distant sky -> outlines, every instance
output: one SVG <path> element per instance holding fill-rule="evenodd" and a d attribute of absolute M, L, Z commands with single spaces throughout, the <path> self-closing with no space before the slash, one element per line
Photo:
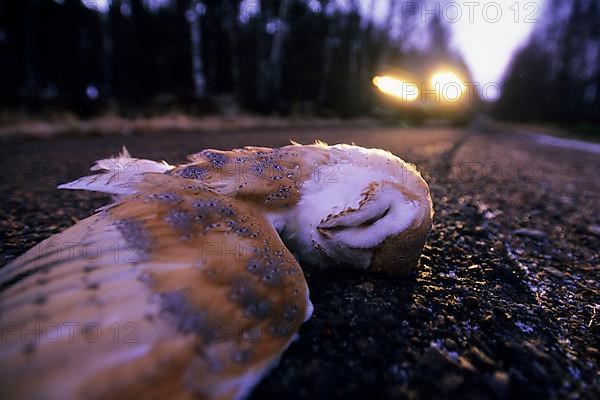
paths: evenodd
<path fill-rule="evenodd" d="M 490 22 L 497 18 L 494 6 L 490 6 L 483 12 L 486 3 L 495 3 L 491 1 L 480 1 L 481 7 L 473 7 L 473 23 L 469 22 L 468 13 L 468 8 L 464 5 L 462 18 L 455 23 L 451 24 L 453 35 L 452 43 L 463 56 L 473 75 L 474 79 L 483 85 L 489 82 L 500 82 L 508 66 L 515 51 L 525 43 L 530 33 L 539 22 L 545 0 L 496 0 L 497 8 L 503 12 L 498 22 Z M 460 0 L 455 3 L 461 6 L 469 1 Z M 452 9 L 447 9 L 449 14 Z M 487 21 L 482 15 L 486 15 Z"/>
<path fill-rule="evenodd" d="M 420 27 L 425 27 L 434 14 L 440 15 L 452 29 L 452 44 L 463 56 L 475 80 L 483 85 L 490 82 L 500 82 L 515 51 L 522 46 L 540 18 L 546 0 L 427 0 L 425 4 L 414 9 L 415 0 L 399 0 L 399 18 L 410 13 L 415 13 L 420 22 Z M 359 0 L 363 13 L 367 16 L 373 4 L 375 18 L 380 21 L 384 19 L 389 7 L 389 0 Z M 102 11 L 106 10 L 109 0 L 82 0 L 87 6 L 96 8 Z M 159 6 L 165 0 L 145 0 L 152 6 Z M 337 2 L 343 9 L 351 0 L 338 0 Z M 313 5 L 318 6 L 318 2 L 306 0 Z M 258 2 L 258 0 L 243 0 L 247 2 Z"/>
<path fill-rule="evenodd" d="M 482 85 L 492 82 L 500 82 L 516 50 L 523 45 L 541 17 L 545 0 L 427 0 L 424 5 L 414 8 L 415 1 L 407 0 L 398 0 L 400 18 L 416 13 L 420 28 L 425 28 L 434 15 L 440 15 L 450 28 L 452 35 L 452 46 L 462 55 L 471 71 L 474 80 Z M 388 12 L 389 0 L 360 0 L 363 13 L 368 13 L 371 5 L 375 4 L 375 19 L 382 20 Z M 343 3 L 348 0 L 339 0 Z"/>

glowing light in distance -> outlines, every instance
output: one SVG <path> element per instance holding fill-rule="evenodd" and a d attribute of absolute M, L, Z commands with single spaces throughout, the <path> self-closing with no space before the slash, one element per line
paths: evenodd
<path fill-rule="evenodd" d="M 382 92 L 389 95 L 400 98 L 401 100 L 409 102 L 416 100 L 419 96 L 419 88 L 416 83 L 404 81 L 390 76 L 375 76 L 372 81 L 375 86 Z"/>
<path fill-rule="evenodd" d="M 454 73 L 450 71 L 442 71 L 434 74 L 431 79 L 432 84 L 444 100 L 452 102 L 458 100 L 462 95 L 466 87 L 463 81 Z"/>

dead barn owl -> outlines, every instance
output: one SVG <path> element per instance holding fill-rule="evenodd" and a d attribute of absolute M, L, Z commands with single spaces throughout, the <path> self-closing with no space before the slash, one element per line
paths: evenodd
<path fill-rule="evenodd" d="M 352 146 L 317 143 L 313 145 L 292 145 L 276 149 L 252 147 L 229 151 L 206 150 L 189 157 L 189 163 L 177 165 L 131 158 L 125 149 L 119 157 L 97 161 L 91 169 L 98 173 L 60 186 L 65 189 L 79 189 L 111 193 L 116 201 L 41 243 L 0 270 L 0 320 L 3 326 L 0 347 L 0 383 L 4 398 L 178 398 L 236 399 L 245 397 L 293 341 L 300 325 L 310 317 L 312 310 L 307 285 L 298 261 L 320 267 L 334 265 L 404 275 L 415 265 L 431 228 L 432 208 L 429 189 L 415 168 L 386 151 Z"/>

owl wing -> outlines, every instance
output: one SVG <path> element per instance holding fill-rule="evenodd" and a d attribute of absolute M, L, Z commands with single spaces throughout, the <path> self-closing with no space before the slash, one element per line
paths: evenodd
<path fill-rule="evenodd" d="M 280 148 L 248 147 L 229 151 L 211 150 L 205 150 L 189 156 L 190 163 L 180 165 L 170 170 L 169 174 L 191 180 L 199 181 L 210 187 L 217 192 L 234 196 L 239 199 L 259 205 L 264 209 L 269 211 L 292 207 L 299 201 L 301 185 L 307 180 L 314 178 L 319 166 L 328 162 L 328 155 L 326 151 L 313 146 L 290 145 Z"/>
<path fill-rule="evenodd" d="M 60 185 L 60 189 L 90 190 L 107 193 L 120 197 L 137 193 L 147 174 L 164 173 L 201 184 L 217 193 L 230 195 L 238 199 L 258 205 L 264 210 L 271 211 L 292 207 L 299 201 L 301 185 L 308 179 L 319 179 L 320 169 L 328 169 L 329 155 L 321 144 L 305 146 L 292 145 L 279 148 L 249 147 L 227 151 L 208 149 L 189 156 L 189 163 L 173 166 L 163 162 L 132 158 L 125 148 L 118 156 L 97 161 L 91 169 L 97 174 L 82 177 L 74 181 Z"/>
<path fill-rule="evenodd" d="M 146 174 L 136 193 L 39 244 L 18 259 L 0 270 L 0 316 L 2 324 L 2 342 L 0 346 L 0 383 L 5 398 L 178 398 L 241 398 L 250 390 L 277 360 L 293 339 L 301 323 L 309 317 L 312 309 L 304 276 L 299 266 L 265 218 L 251 206 L 180 178 L 164 174 Z"/>

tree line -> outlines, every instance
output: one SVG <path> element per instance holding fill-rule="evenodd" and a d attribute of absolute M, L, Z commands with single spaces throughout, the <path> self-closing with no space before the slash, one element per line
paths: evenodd
<path fill-rule="evenodd" d="M 545 14 L 527 44 L 517 53 L 507 74 L 503 86 L 503 93 L 496 107 L 496 114 L 504 118 L 535 121 L 554 121 L 568 124 L 586 122 L 600 122 L 600 3 L 596 0 L 548 0 Z"/>
<path fill-rule="evenodd" d="M 358 0 L 347 0 L 344 7 L 330 0 L 110 0 L 106 8 L 94 7 L 94 0 L 22 0 L 0 3 L 0 85 L 3 107 L 37 110 L 49 107 L 65 108 L 84 114 L 107 108 L 123 110 L 163 109 L 175 107 L 204 112 L 241 108 L 257 112 L 300 113 L 347 116 L 369 113 L 373 106 L 374 96 L 371 79 L 383 66 L 425 55 L 428 50 L 409 46 L 411 31 L 416 24 L 406 16 L 400 17 L 400 0 L 390 0 L 386 14 L 376 22 L 374 16 L 376 1 L 372 1 L 365 11 Z M 438 43 L 440 30 L 448 34 L 436 19 L 430 26 Z M 451 53 L 446 47 L 442 53 Z"/>

